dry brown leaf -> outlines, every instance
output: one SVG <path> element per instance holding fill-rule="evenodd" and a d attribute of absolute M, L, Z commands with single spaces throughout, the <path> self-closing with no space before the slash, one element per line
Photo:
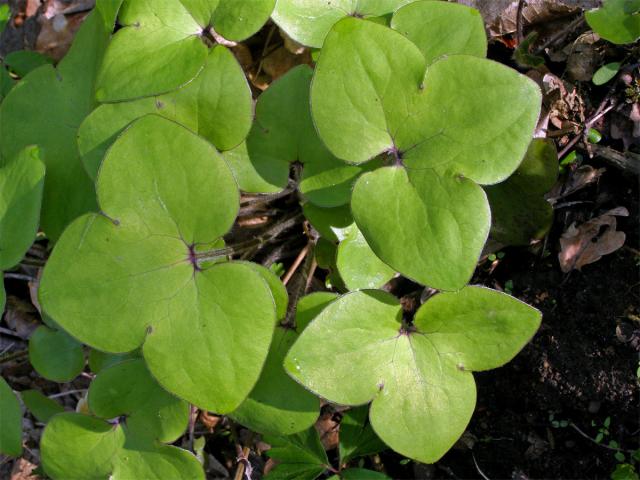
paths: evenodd
<path fill-rule="evenodd" d="M 40 324 L 36 316 L 37 312 L 33 305 L 14 296 L 8 296 L 4 320 L 8 327 L 19 337 L 26 340 L 31 334 Z"/>
<path fill-rule="evenodd" d="M 522 10 L 523 26 L 546 23 L 564 16 L 573 15 L 585 9 L 598 7 L 597 0 L 528 0 Z M 517 19 L 518 1 L 510 0 L 458 0 L 458 3 L 466 4 L 478 9 L 481 13 L 487 25 L 491 37 L 496 37 L 515 32 L 517 27 Z"/>
<path fill-rule="evenodd" d="M 286 32 L 279 28 L 279 33 L 284 42 L 284 46 L 287 50 L 293 54 L 297 55 L 301 55 L 306 51 L 306 47 L 292 39 Z"/>
<path fill-rule="evenodd" d="M 310 52 L 306 51 L 298 55 L 292 53 L 284 46 L 277 49 L 266 57 L 264 59 L 262 65 L 264 72 L 271 76 L 271 79 L 274 80 L 278 78 L 294 67 L 301 64 L 311 64 L 311 57 Z"/>
<path fill-rule="evenodd" d="M 51 13 L 47 14 L 45 9 L 45 14 L 39 15 L 38 22 L 42 25 L 36 41 L 35 50 L 57 61 L 61 59 L 67 52 L 72 42 L 77 31 L 89 12 L 83 12 L 71 15 L 66 15 L 63 13 Z"/>
<path fill-rule="evenodd" d="M 322 443 L 325 450 L 330 450 L 338 447 L 339 439 L 338 435 L 339 429 L 339 421 L 335 418 L 335 414 L 329 411 L 321 414 L 321 415 L 316 422 L 315 427 L 318 432 Z"/>
<path fill-rule="evenodd" d="M 41 477 L 32 472 L 38 467 L 36 465 L 23 458 L 18 458 L 14 463 L 13 468 L 11 474 L 10 480 L 37 480 Z"/>
<path fill-rule="evenodd" d="M 215 415 L 205 411 L 200 411 L 199 418 L 200 422 L 210 431 L 208 432 L 212 432 L 223 418 L 221 416 Z"/>
<path fill-rule="evenodd" d="M 578 37 L 573 44 L 567 63 L 566 71 L 568 76 L 571 80 L 584 81 L 591 81 L 595 70 L 602 65 L 605 51 L 597 45 L 601 38 L 593 32 L 586 32 Z"/>
<path fill-rule="evenodd" d="M 560 238 L 561 251 L 558 256 L 562 271 L 566 273 L 574 269 L 580 270 L 585 265 L 596 262 L 603 256 L 611 253 L 622 247 L 625 241 L 625 233 L 616 230 L 616 216 L 629 216 L 628 210 L 622 206 L 609 211 L 578 226 L 573 222 Z"/>
<path fill-rule="evenodd" d="M 579 167 L 572 173 L 564 184 L 559 182 L 553 188 L 545 197 L 552 205 L 561 199 L 597 181 L 607 169 L 603 168 L 596 169 L 588 165 L 584 165 Z"/>

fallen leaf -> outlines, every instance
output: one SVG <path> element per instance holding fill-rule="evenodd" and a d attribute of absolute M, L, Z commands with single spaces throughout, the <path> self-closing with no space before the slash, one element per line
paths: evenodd
<path fill-rule="evenodd" d="M 311 58 L 310 53 L 306 51 L 299 55 L 292 53 L 284 46 L 279 48 L 264 58 L 262 66 L 264 72 L 271 76 L 271 79 L 274 80 L 280 77 L 295 66 L 302 64 L 311 64 Z"/>
<path fill-rule="evenodd" d="M 629 216 L 628 210 L 622 206 L 609 211 L 578 226 L 573 222 L 560 238 L 561 251 L 558 256 L 562 271 L 566 273 L 574 269 L 580 270 L 585 265 L 596 262 L 603 256 L 611 253 L 622 247 L 626 237 L 624 233 L 616 230 L 616 216 Z"/>
<path fill-rule="evenodd" d="M 212 433 L 223 417 L 215 415 L 205 411 L 200 411 L 199 419 L 202 424 Z"/>
<path fill-rule="evenodd" d="M 579 190 L 597 181 L 607 169 L 601 168 L 596 169 L 588 165 L 584 165 L 577 168 L 569 177 L 565 183 L 557 183 L 554 187 L 545 197 L 552 205 L 556 203 L 561 199 L 566 197 Z"/>
<path fill-rule="evenodd" d="M 591 81 L 596 69 L 602 65 L 604 57 L 604 51 L 597 45 L 601 38 L 593 32 L 586 32 L 578 37 L 573 44 L 571 52 L 567 60 L 567 64 L 566 71 L 569 78 L 578 81 Z"/>
<path fill-rule="evenodd" d="M 37 310 L 30 304 L 14 296 L 7 296 L 7 302 L 6 311 L 4 316 L 4 320 L 8 327 L 19 337 L 26 340 L 31 334 L 40 324 L 36 316 Z"/>
<path fill-rule="evenodd" d="M 40 31 L 36 41 L 35 50 L 57 61 L 61 59 L 67 52 L 78 30 L 89 12 L 87 8 L 82 2 L 78 2 L 78 8 L 72 8 L 67 4 L 54 0 L 50 0 L 44 8 L 44 12 L 38 16 L 38 22 L 40 25 Z"/>
<path fill-rule="evenodd" d="M 315 427 L 320 437 L 323 446 L 327 451 L 338 447 L 339 439 L 338 441 L 339 429 L 339 422 L 337 418 L 335 418 L 335 413 L 331 411 L 327 411 L 322 413 L 316 422 Z"/>
<path fill-rule="evenodd" d="M 480 11 L 487 26 L 490 37 L 497 37 L 515 32 L 517 28 L 517 13 L 519 1 L 509 0 L 458 0 L 458 2 L 474 7 Z M 523 26 L 543 24 L 565 16 L 573 15 L 586 8 L 594 8 L 598 6 L 597 0 L 528 0 L 522 10 Z"/>
<path fill-rule="evenodd" d="M 36 465 L 23 458 L 18 458 L 14 463 L 11 473 L 10 480 L 37 480 L 41 477 L 32 472 L 38 467 Z"/>

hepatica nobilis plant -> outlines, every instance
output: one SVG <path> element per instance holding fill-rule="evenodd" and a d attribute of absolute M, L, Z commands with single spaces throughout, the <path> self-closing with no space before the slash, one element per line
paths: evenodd
<path fill-rule="evenodd" d="M 491 230 L 503 243 L 522 244 L 548 228 L 550 214 L 542 198 L 557 171 L 554 147 L 540 140 L 531 142 L 541 102 L 537 85 L 514 70 L 485 58 L 487 47 L 482 18 L 474 9 L 441 1 L 177 0 L 98 0 L 63 61 L 34 68 L 12 88 L 0 106 L 0 267 L 6 271 L 19 263 L 40 229 L 53 247 L 40 280 L 38 296 L 44 324 L 32 335 L 28 352 L 33 366 L 43 377 L 60 382 L 72 381 L 85 367 L 84 345 L 90 348 L 89 367 L 94 374 L 85 408 L 74 414 L 36 393 L 22 393 L 22 402 L 46 424 L 41 443 L 43 469 L 51 478 L 205 478 L 202 464 L 187 450 L 170 445 L 186 431 L 190 406 L 222 415 L 264 436 L 278 465 L 268 478 L 315 478 L 330 470 L 339 478 L 385 478 L 382 474 L 351 468 L 353 459 L 388 448 L 421 462 L 437 462 L 463 433 L 475 408 L 476 390 L 472 372 L 496 368 L 514 358 L 540 325 L 540 312 L 507 294 L 468 284 Z M 292 296 L 274 270 L 250 261 L 245 244 L 226 244 L 244 194 L 282 194 L 299 199 L 317 264 L 330 274 L 332 291 Z M 291 69 L 254 100 L 244 72 L 228 46 L 259 31 L 269 18 L 289 37 L 317 51 L 317 63 Z M 353 408 L 344 414 L 338 467 L 331 466 L 313 428 L 322 400 Z M 15 395 L 3 380 L 0 451 L 20 455 L 20 406 Z M 441 292 L 424 302 L 413 315 L 403 311 L 398 297 L 379 289 L 396 275 Z M 536 206 L 540 224 L 519 225 L 524 204 Z M 501 212 L 492 224 L 491 209 Z"/>

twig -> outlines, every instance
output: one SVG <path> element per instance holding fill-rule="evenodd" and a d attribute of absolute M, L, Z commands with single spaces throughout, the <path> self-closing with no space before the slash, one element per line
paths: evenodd
<path fill-rule="evenodd" d="M 304 263 L 298 274 L 288 289 L 289 291 L 289 302 L 286 315 L 282 325 L 294 327 L 295 329 L 295 316 L 297 308 L 298 299 L 304 294 L 309 284 L 308 280 L 315 269 L 315 258 L 314 251 L 315 241 L 310 239 L 305 248 L 307 251 Z"/>
<path fill-rule="evenodd" d="M 523 31 L 523 17 L 522 15 L 526 0 L 519 0 L 517 9 L 516 18 L 516 28 L 517 42 L 518 46 L 521 44 L 524 38 Z"/>
<path fill-rule="evenodd" d="M 0 327 L 0 333 L 7 335 L 23 340 L 23 337 L 22 337 L 18 334 L 12 330 L 2 327 Z"/>
<path fill-rule="evenodd" d="M 297 224 L 302 217 L 302 213 L 298 212 L 295 214 L 285 217 L 272 225 L 259 235 L 249 240 L 220 249 L 201 252 L 194 252 L 194 258 L 199 263 L 217 259 L 224 256 L 242 254 L 248 250 L 257 249 L 258 250 L 276 238 L 282 233 Z"/>
<path fill-rule="evenodd" d="M 198 408 L 191 404 L 190 409 L 190 413 L 188 429 L 188 449 L 193 453 L 195 424 L 198 413 Z"/>
<path fill-rule="evenodd" d="M 480 468 L 476 459 L 473 453 L 474 452 L 471 453 L 473 461 L 477 470 L 477 471 L 481 477 L 485 480 L 490 480 L 483 472 Z"/>
<path fill-rule="evenodd" d="M 558 158 L 561 159 L 568 154 L 571 149 L 577 144 L 579 140 L 587 135 L 590 128 L 602 117 L 616 106 L 615 102 L 606 107 L 604 106 L 612 100 L 612 95 L 608 94 L 602 102 L 592 117 L 587 120 L 581 132 L 574 137 L 562 150 L 558 155 Z"/>
<path fill-rule="evenodd" d="M 0 364 L 6 363 L 10 361 L 25 357 L 28 355 L 28 350 L 22 350 L 20 351 L 14 352 L 0 357 Z"/>
<path fill-rule="evenodd" d="M 307 255 L 311 246 L 311 241 L 305 245 L 305 246 L 300 252 L 286 273 L 282 280 L 283 284 L 286 286 L 293 275 L 299 266 Z"/>
<path fill-rule="evenodd" d="M 28 275 L 16 273 L 12 273 L 10 272 L 4 274 L 4 278 L 14 279 L 26 281 L 34 281 L 35 277 Z"/>
<path fill-rule="evenodd" d="M 277 26 L 274 24 L 269 31 L 266 38 L 259 64 L 258 65 L 254 78 L 256 78 L 257 79 L 262 69 L 263 63 L 265 58 L 266 58 L 265 54 L 268 47 L 275 31 L 276 31 Z"/>
<path fill-rule="evenodd" d="M 57 398 L 58 398 L 78 393 L 82 393 L 86 392 L 86 389 L 78 389 L 74 390 L 70 390 L 56 394 L 49 395 L 48 398 L 52 399 Z"/>
<path fill-rule="evenodd" d="M 568 24 L 562 29 L 552 36 L 539 47 L 534 51 L 535 55 L 539 55 L 544 52 L 545 49 L 554 44 L 565 37 L 571 32 L 575 29 L 584 24 L 585 20 L 582 14 L 581 15 Z"/>
<path fill-rule="evenodd" d="M 248 456 L 250 451 L 249 447 L 245 447 L 238 451 L 238 456 L 236 460 L 238 464 L 234 477 L 234 480 L 242 480 L 244 474 L 245 476 L 246 474 L 247 480 L 251 480 L 252 472 L 252 467 L 249 460 Z"/>
<path fill-rule="evenodd" d="M 624 449 L 610 446 L 597 442 L 573 423 L 569 423 L 569 426 L 576 430 L 580 435 L 589 440 L 593 443 L 607 449 L 614 451 L 629 453 L 633 453 L 635 450 Z"/>

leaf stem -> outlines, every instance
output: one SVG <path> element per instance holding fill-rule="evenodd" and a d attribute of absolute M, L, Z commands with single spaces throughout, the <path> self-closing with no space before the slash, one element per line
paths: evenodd
<path fill-rule="evenodd" d="M 633 453 L 635 450 L 631 450 L 614 447 L 607 445 L 598 442 L 583 431 L 573 423 L 569 423 L 569 426 L 579 433 L 580 435 L 589 440 L 593 443 L 607 449 L 615 451 L 629 453 Z"/>
<path fill-rule="evenodd" d="M 215 260 L 225 256 L 230 256 L 240 254 L 248 250 L 258 247 L 258 249 L 267 244 L 273 240 L 286 230 L 297 224 L 302 217 L 302 213 L 299 212 L 292 215 L 285 217 L 281 220 L 275 223 L 261 234 L 249 240 L 225 247 L 225 248 L 194 253 L 194 258 L 198 265 L 208 261 Z"/>

